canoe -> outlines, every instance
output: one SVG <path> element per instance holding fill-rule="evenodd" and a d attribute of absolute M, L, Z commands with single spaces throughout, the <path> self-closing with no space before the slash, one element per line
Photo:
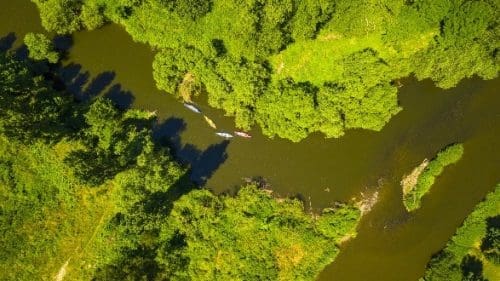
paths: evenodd
<path fill-rule="evenodd" d="M 251 138 L 253 137 L 249 134 L 244 132 L 239 131 L 235 131 L 234 134 L 241 137 L 246 138 Z"/>
<path fill-rule="evenodd" d="M 196 107 L 195 105 L 188 103 L 184 103 L 184 106 L 190 110 L 196 113 L 201 114 L 201 110 Z"/>
<path fill-rule="evenodd" d="M 233 138 L 233 135 L 232 135 L 228 133 L 222 132 L 219 132 L 215 133 L 215 134 L 221 137 L 228 138 Z"/>
<path fill-rule="evenodd" d="M 209 126 L 215 129 L 217 129 L 216 125 L 211 119 L 204 115 L 204 118 L 206 122 L 207 122 Z"/>

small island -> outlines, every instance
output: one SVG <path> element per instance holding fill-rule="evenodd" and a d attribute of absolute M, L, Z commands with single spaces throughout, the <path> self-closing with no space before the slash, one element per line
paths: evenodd
<path fill-rule="evenodd" d="M 462 144 L 454 144 L 440 151 L 434 159 L 429 162 L 426 158 L 417 168 L 415 168 L 409 175 L 405 176 L 401 182 L 403 189 L 403 202 L 406 209 L 410 212 L 420 208 L 422 197 L 429 192 L 436 179 L 443 171 L 446 166 L 456 163 L 461 159 L 464 149 Z"/>

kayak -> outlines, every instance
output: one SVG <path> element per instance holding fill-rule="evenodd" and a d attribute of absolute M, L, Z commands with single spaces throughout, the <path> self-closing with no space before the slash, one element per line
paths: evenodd
<path fill-rule="evenodd" d="M 204 118 L 206 122 L 207 122 L 209 126 L 215 129 L 217 128 L 216 125 L 211 119 L 204 115 Z"/>
<path fill-rule="evenodd" d="M 249 134 L 244 132 L 238 131 L 233 132 L 235 133 L 235 135 L 245 138 L 251 138 L 253 137 Z"/>
<path fill-rule="evenodd" d="M 184 103 L 184 106 L 190 110 L 196 113 L 201 114 L 201 110 L 196 107 L 195 105 L 188 103 Z"/>
<path fill-rule="evenodd" d="M 222 132 L 219 132 L 215 133 L 215 134 L 221 137 L 228 138 L 233 138 L 233 135 L 232 135 L 228 133 Z"/>

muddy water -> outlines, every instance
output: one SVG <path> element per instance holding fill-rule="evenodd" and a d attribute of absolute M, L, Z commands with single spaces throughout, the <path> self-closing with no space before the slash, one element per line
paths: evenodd
<path fill-rule="evenodd" d="M 158 127 L 158 137 L 168 141 L 172 145 L 177 156 L 192 167 L 192 178 L 217 192 L 232 190 L 242 182 L 242 178 L 260 176 L 267 179 L 275 191 L 282 195 L 298 195 L 315 209 L 327 207 L 337 200 L 345 200 L 378 190 L 379 201 L 361 223 L 358 237 L 345 244 L 337 260 L 322 273 L 319 280 L 418 280 L 430 256 L 442 247 L 468 213 L 500 179 L 500 124 L 500 79 L 489 81 L 473 79 L 462 82 L 454 89 L 445 91 L 434 87 L 430 81 L 417 82 L 408 78 L 400 90 L 400 102 L 404 110 L 392 119 L 381 132 L 353 130 L 340 139 L 326 139 L 321 135 L 313 135 L 298 144 L 279 139 L 271 140 L 262 136 L 257 128 L 251 132 L 254 137 L 250 140 L 236 139 L 227 142 L 215 136 L 213 131 L 199 115 L 186 110 L 177 100 L 155 88 L 151 68 L 154 52 L 147 46 L 133 42 L 129 35 L 117 25 L 109 25 L 97 31 L 76 33 L 72 38 L 68 55 L 64 62 L 66 82 L 71 90 L 83 97 L 103 93 L 123 105 L 158 111 L 161 121 Z M 448 168 L 436 182 L 431 193 L 425 197 L 421 209 L 413 214 L 406 214 L 401 201 L 400 179 L 426 158 L 432 158 L 443 146 L 462 141 L 465 145 L 465 157 L 457 164 Z M 27 1 L 0 0 L 0 38 L 14 31 L 16 38 L 22 38 L 27 31 L 42 31 L 35 6 Z M 202 97 L 197 100 L 204 113 L 212 118 L 220 128 L 230 131 L 234 129 L 232 119 L 224 116 L 222 111 L 210 109 Z"/>

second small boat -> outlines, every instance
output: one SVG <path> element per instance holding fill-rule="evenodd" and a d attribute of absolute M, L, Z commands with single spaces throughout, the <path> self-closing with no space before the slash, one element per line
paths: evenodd
<path fill-rule="evenodd" d="M 241 137 L 246 138 L 251 138 L 253 137 L 249 134 L 244 132 L 239 131 L 235 131 L 234 134 Z"/>
<path fill-rule="evenodd" d="M 225 132 L 216 132 L 218 133 L 214 133 L 218 136 L 223 137 L 227 139 L 232 138 L 233 138 L 233 135 L 230 134 Z"/>

